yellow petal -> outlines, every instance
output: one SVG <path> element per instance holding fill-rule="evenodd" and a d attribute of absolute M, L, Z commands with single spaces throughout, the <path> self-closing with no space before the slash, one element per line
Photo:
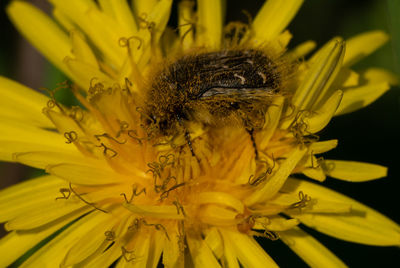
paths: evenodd
<path fill-rule="evenodd" d="M 109 167 L 104 165 L 101 167 L 94 168 L 89 165 L 66 163 L 62 163 L 64 164 L 48 165 L 45 170 L 50 174 L 54 175 L 74 184 L 85 185 L 91 185 L 114 184 L 122 181 L 123 179 Z"/>
<path fill-rule="evenodd" d="M 182 259 L 180 248 L 179 249 L 180 244 L 178 243 L 181 243 L 181 247 L 183 242 L 183 237 L 179 237 L 178 235 L 170 235 L 170 239 L 169 240 L 165 240 L 164 248 L 163 249 L 163 264 L 167 267 L 183 267 L 183 257 Z M 181 239 L 181 242 L 178 241 L 178 239 Z"/>
<path fill-rule="evenodd" d="M 114 12 L 113 3 L 117 1 L 102 0 L 98 0 L 98 3 L 102 12 L 106 14 L 110 17 L 114 19 L 115 19 L 118 14 Z"/>
<path fill-rule="evenodd" d="M 387 82 L 383 82 L 381 83 L 369 84 L 365 86 L 358 87 L 345 90 L 343 98 L 341 104 L 337 110 L 335 115 L 340 115 L 352 112 L 365 107 L 377 99 L 387 91 L 391 88 Z"/>
<path fill-rule="evenodd" d="M 101 222 L 108 218 L 114 217 L 112 215 L 101 212 L 93 212 L 77 221 L 62 232 L 42 247 L 32 255 L 23 263 L 21 267 L 45 267 L 49 265 L 49 262 L 58 264 L 61 263 L 65 256 L 65 252 L 69 250 L 78 239 L 83 235 L 91 230 L 95 227 Z"/>
<path fill-rule="evenodd" d="M 361 76 L 362 84 L 352 87 L 344 89 L 344 96 L 340 105 L 335 115 L 339 115 L 355 111 L 364 107 L 375 101 L 377 99 L 387 91 L 388 91 L 391 85 L 398 85 L 398 77 L 390 72 L 377 68 L 371 68 L 364 71 L 360 74 Z"/>
<path fill-rule="evenodd" d="M 295 112 L 290 112 L 291 114 L 296 115 L 298 111 L 309 110 L 314 106 L 317 110 L 319 102 L 326 98 L 326 95 L 330 86 L 334 80 L 339 70 L 340 70 L 345 48 L 343 42 L 339 39 L 334 39 L 323 47 L 320 51 L 316 53 L 315 60 L 311 59 L 311 66 L 305 78 L 300 85 L 293 98 L 293 104 L 296 108 Z M 286 120 L 283 125 L 284 128 L 291 124 L 291 120 Z"/>
<path fill-rule="evenodd" d="M 225 242 L 230 244 L 234 250 L 236 255 L 240 262 L 244 267 L 254 268 L 273 267 L 278 267 L 276 263 L 273 260 L 257 242 L 251 237 L 247 235 L 237 232 L 239 231 L 220 230 L 221 233 Z"/>
<path fill-rule="evenodd" d="M 0 118 L 0 127 L 2 130 L 0 133 L 0 156 L 3 161 L 12 161 L 12 155 L 16 152 L 22 152 L 43 150 L 50 151 L 58 151 L 60 150 L 68 152 L 75 151 L 76 149 L 66 144 L 61 135 L 54 132 L 41 129 L 21 123 L 3 118 Z"/>
<path fill-rule="evenodd" d="M 307 41 L 303 43 L 302 43 L 294 48 L 295 49 L 290 50 L 285 56 L 293 60 L 300 59 L 298 58 L 302 58 L 305 56 L 314 49 L 315 49 L 316 45 L 317 44 L 313 41 Z"/>
<path fill-rule="evenodd" d="M 234 197 L 235 196 L 222 192 L 203 192 L 199 194 L 199 195 L 196 199 L 199 205 L 200 204 L 215 204 L 232 209 L 233 209 L 239 213 L 243 213 L 244 211 L 244 206 L 242 202 Z"/>
<path fill-rule="evenodd" d="M 73 53 L 78 60 L 83 62 L 93 67 L 98 69 L 99 68 L 97 60 L 92 50 L 83 36 L 79 31 L 75 30 L 71 30 L 70 35 L 72 45 L 72 49 Z M 95 76 L 94 74 L 93 77 Z"/>
<path fill-rule="evenodd" d="M 376 68 L 372 67 L 374 68 L 369 68 L 361 72 L 361 74 L 360 74 L 362 78 L 368 81 L 380 83 L 378 82 L 387 82 L 391 85 L 398 85 L 399 83 L 399 77 L 395 74 L 391 72 L 384 69 Z"/>
<path fill-rule="evenodd" d="M 293 18 L 302 4 L 304 0 L 289 0 L 285 1 L 277 0 L 267 0 L 261 9 L 258 13 L 254 20 L 252 27 L 255 33 L 254 39 L 256 43 L 264 43 L 272 40 L 276 37 L 283 31 Z"/>
<path fill-rule="evenodd" d="M 309 206 L 302 208 L 302 212 L 305 213 L 347 213 L 351 212 L 352 207 L 351 204 L 347 203 L 341 203 L 324 200 L 319 198 L 320 199 L 318 199 L 311 197 L 311 201 Z"/>
<path fill-rule="evenodd" d="M 324 172 L 321 167 L 313 167 L 309 168 L 304 168 L 306 169 L 302 170 L 302 173 L 308 177 L 321 182 L 325 180 L 326 178 L 326 176 Z"/>
<path fill-rule="evenodd" d="M 299 228 L 295 227 L 293 229 L 278 233 L 282 241 L 288 246 L 300 257 L 311 267 L 330 267 L 334 268 L 339 267 L 348 267 L 328 249 L 310 235 L 305 232 Z"/>
<path fill-rule="evenodd" d="M 240 268 L 235 251 L 233 245 L 225 242 L 223 248 L 224 252 L 223 256 L 225 263 L 225 267 L 236 268 Z"/>
<path fill-rule="evenodd" d="M 89 261 L 84 263 L 84 267 L 87 268 L 109 267 L 119 258 L 121 257 L 121 250 L 122 244 L 117 242 L 115 242 L 115 244 L 109 248 L 99 256 L 90 260 Z"/>
<path fill-rule="evenodd" d="M 137 18 L 143 15 L 147 15 L 153 11 L 158 1 L 159 0 L 132 0 L 132 4 L 133 10 Z"/>
<path fill-rule="evenodd" d="M 285 30 L 285 31 L 281 33 L 273 40 L 269 41 L 267 47 L 276 53 L 279 54 L 286 52 L 287 48 L 286 48 L 293 36 L 288 30 Z"/>
<path fill-rule="evenodd" d="M 387 42 L 388 38 L 387 34 L 381 31 L 371 31 L 356 36 L 350 39 L 345 43 L 347 43 L 346 54 L 343 61 L 343 65 L 347 67 L 353 65 L 360 60 L 365 57 L 372 53 L 377 49 Z"/>
<path fill-rule="evenodd" d="M 97 168 L 96 162 L 90 161 L 93 159 L 89 159 L 76 152 L 76 153 L 53 151 L 33 151 L 31 152 L 21 153 L 17 153 L 13 154 L 13 160 L 20 163 L 33 167 L 41 169 L 45 169 L 49 165 L 64 163 L 70 163 L 79 164 L 83 162 L 92 162 L 93 164 L 92 168 Z M 98 161 L 97 164 L 101 164 Z"/>
<path fill-rule="evenodd" d="M 196 42 L 198 46 L 205 46 L 216 49 L 220 47 L 222 34 L 223 20 L 223 0 L 197 0 L 198 19 L 196 33 Z"/>
<path fill-rule="evenodd" d="M 156 27 L 155 31 L 154 42 L 156 42 L 157 43 L 162 34 L 163 33 L 169 19 L 171 10 L 172 0 L 159 0 L 156 5 L 148 17 L 149 22 L 154 22 Z"/>
<path fill-rule="evenodd" d="M 387 168 L 379 165 L 367 163 L 356 162 L 352 161 L 334 160 L 323 160 L 323 167 L 327 175 L 335 178 L 347 181 L 356 182 L 362 182 L 381 178 L 387 176 Z"/>
<path fill-rule="evenodd" d="M 59 189 L 68 186 L 65 182 L 53 176 L 47 176 L 43 176 L 20 183 L 0 191 L 0 222 L 6 221 L 19 215 L 23 215 L 27 212 L 31 211 L 38 206 L 54 201 L 58 194 Z"/>
<path fill-rule="evenodd" d="M 359 73 L 347 68 L 342 68 L 339 72 L 335 80 L 332 84 L 328 92 L 332 92 L 332 93 L 338 89 L 345 90 L 349 87 L 354 87 L 359 86 L 360 82 L 360 77 Z"/>
<path fill-rule="evenodd" d="M 121 220 L 120 216 L 113 211 L 114 216 L 102 222 L 98 222 L 98 225 L 81 236 L 66 254 L 64 260 L 60 263 L 60 267 L 66 267 L 74 265 L 79 263 L 84 260 L 92 254 L 99 248 L 102 243 L 106 241 L 106 236 L 104 235 L 106 231 L 110 231 L 113 226 L 117 223 L 117 221 Z M 121 210 L 116 210 L 121 213 Z M 110 244 L 113 241 L 109 241 Z"/>
<path fill-rule="evenodd" d="M 146 232 L 141 232 L 138 236 L 132 249 L 129 250 L 133 252 L 133 255 L 128 256 L 126 256 L 131 258 L 134 257 L 136 258 L 133 266 L 131 267 L 138 268 L 146 266 L 147 260 L 149 256 L 150 251 L 150 246 L 151 234 L 150 234 Z M 127 266 L 126 267 L 130 266 L 130 262 L 126 262 Z M 120 259 L 124 262 L 125 262 L 125 258 Z"/>
<path fill-rule="evenodd" d="M 210 249 L 204 241 L 199 235 L 193 236 L 195 235 L 187 235 L 186 238 L 188 246 L 190 251 L 191 257 L 196 268 L 197 267 L 221 267 L 216 258 Z"/>
<path fill-rule="evenodd" d="M 93 209 L 93 207 L 90 207 L 81 201 L 61 199 L 57 200 L 53 199 L 51 202 L 47 203 L 35 208 L 35 209 L 20 215 L 8 221 L 5 225 L 5 230 L 27 230 L 37 228 L 50 223 L 55 222 L 62 220 L 66 217 L 72 220 L 79 217 Z"/>
<path fill-rule="evenodd" d="M 46 144 L 59 147 L 60 149 L 67 148 L 65 141 L 61 135 L 52 131 L 48 131 L 40 128 L 15 121 L 4 118 L 0 118 L 0 125 L 1 129 L 0 136 L 0 140 L 5 140 L 25 142 L 36 142 L 40 144 L 46 145 Z"/>
<path fill-rule="evenodd" d="M 175 58 L 182 51 L 181 42 L 175 30 L 169 27 L 167 27 L 164 32 L 161 39 L 160 40 L 160 45 L 165 54 L 170 56 L 171 58 Z"/>
<path fill-rule="evenodd" d="M 260 189 L 250 195 L 245 201 L 246 205 L 250 206 L 258 202 L 264 202 L 270 198 L 277 193 L 293 170 L 304 155 L 308 149 L 296 147 L 289 157 L 284 161 L 276 172 L 272 173 L 272 176 L 264 183 Z"/>
<path fill-rule="evenodd" d="M 43 113 L 52 121 L 53 125 L 57 128 L 60 133 L 72 132 L 73 131 L 75 132 L 78 140 L 82 137 L 86 136 L 83 132 L 77 121 L 69 116 L 65 114 L 58 112 L 48 108 L 44 108 L 46 109 L 43 109 Z M 69 145 L 69 150 L 72 150 L 73 146 L 73 144 L 68 143 L 68 141 L 65 137 L 64 135 L 59 135 L 59 137 L 63 137 L 64 141 L 62 143 L 65 145 Z M 100 129 L 92 129 L 92 131 L 97 131 Z M 95 124 L 92 125 L 95 126 Z"/>
<path fill-rule="evenodd" d="M 331 214 L 301 214 L 291 215 L 301 220 L 305 224 L 321 232 L 343 240 L 370 245 L 388 246 L 395 245 L 400 245 L 400 226 L 388 218 L 376 211 L 350 198 L 322 186 L 307 181 L 290 178 L 281 190 L 288 192 L 297 192 L 302 191 L 313 198 L 345 204 L 350 204 L 352 208 L 350 213 L 338 214 L 337 215 Z"/>
<path fill-rule="evenodd" d="M 0 259 L 0 267 L 7 267 L 29 250 L 41 241 L 55 232 L 68 223 L 71 219 L 67 218 L 52 225 L 50 225 L 45 228 L 40 229 L 36 229 L 34 232 L 30 231 L 14 231 L 8 234 L 0 240 L 0 251 L 2 256 Z"/>
<path fill-rule="evenodd" d="M 152 268 L 157 268 L 160 260 L 161 255 L 163 254 L 163 250 L 165 242 L 168 241 L 164 232 L 159 231 L 155 231 L 152 235 L 151 239 L 150 240 L 149 250 L 148 254 L 147 267 Z"/>
<path fill-rule="evenodd" d="M 102 82 L 109 84 L 112 80 L 105 74 L 95 66 L 86 63 L 79 60 L 71 59 L 73 58 L 66 57 L 64 60 L 65 64 L 68 68 L 68 69 L 76 78 L 81 88 L 87 90 L 90 88 L 92 79 L 95 78 Z"/>
<path fill-rule="evenodd" d="M 212 251 L 215 256 L 219 259 L 221 259 L 223 255 L 223 248 L 224 246 L 221 235 L 220 234 L 216 228 L 213 227 L 207 230 L 206 230 L 204 235 L 205 237 L 204 241 L 205 241 L 207 245 Z"/>
<path fill-rule="evenodd" d="M 137 214 L 141 216 L 145 216 L 158 218 L 175 219 L 184 219 L 184 215 L 180 214 L 178 214 L 177 207 L 173 205 L 162 205 L 164 206 L 158 205 L 153 206 L 151 205 L 136 205 L 129 203 L 124 203 L 123 206 L 133 213 Z"/>
<path fill-rule="evenodd" d="M 71 20 L 58 8 L 53 8 L 52 13 L 52 14 L 54 18 L 66 31 L 70 31 L 74 29 L 75 29 L 75 27 Z"/>
<path fill-rule="evenodd" d="M 64 64 L 63 59 L 67 56 L 71 55 L 71 46 L 69 40 L 68 35 L 60 29 L 56 23 L 44 13 L 29 3 L 22 1 L 12 1 L 7 10 L 9 16 L 14 24 L 18 29 L 29 41 L 32 44 L 57 67 L 71 78 L 74 78 Z"/>
<path fill-rule="evenodd" d="M 281 117 L 280 116 L 282 112 L 284 100 L 284 97 L 277 97 L 272 104 L 268 109 L 268 110 L 265 115 L 265 123 L 261 131 L 256 134 L 257 135 L 256 140 L 256 143 L 259 147 L 261 151 L 266 149 L 266 148 L 276 129 L 279 123 Z M 257 137 L 258 138 L 262 141 L 257 141 Z"/>
<path fill-rule="evenodd" d="M 214 226 L 230 226 L 234 225 L 237 221 L 235 217 L 238 215 L 237 212 L 235 212 L 229 209 L 215 206 L 207 206 L 203 208 L 202 208 L 199 213 L 198 215 L 202 222 Z"/>
<path fill-rule="evenodd" d="M 157 53 L 161 53 L 160 48 L 158 45 L 161 37 L 164 31 L 170 16 L 172 0 L 161 0 L 156 2 L 150 1 L 149 0 L 149 4 L 155 4 L 148 12 L 137 15 L 140 17 L 139 21 L 142 21 L 143 27 L 138 31 L 138 36 L 141 40 L 141 49 L 134 52 L 132 56 L 133 58 L 133 62 L 137 63 L 138 69 L 143 70 L 147 64 L 151 57 L 153 57 Z M 148 28 L 151 24 L 154 29 L 153 29 L 151 34 Z M 134 10 L 135 12 L 138 10 Z"/>
<path fill-rule="evenodd" d="M 37 92 L 9 79 L 0 76 L 0 116 L 22 121 L 31 125 L 35 125 L 40 127 L 49 128 L 53 127 L 50 121 L 43 115 L 42 110 L 46 106 L 49 99 L 44 95 Z"/>
<path fill-rule="evenodd" d="M 123 28 L 123 32 L 129 37 L 134 35 L 137 33 L 138 27 L 136 23 L 133 15 L 129 6 L 128 2 L 124 0 L 119 0 L 107 1 L 108 0 L 102 2 L 109 2 L 116 19 L 119 25 Z"/>
<path fill-rule="evenodd" d="M 328 141 L 323 141 L 315 142 L 310 145 L 310 152 L 314 154 L 318 154 L 326 152 L 337 147 L 338 141 L 339 140 L 326 140 Z"/>
<path fill-rule="evenodd" d="M 277 231 L 284 231 L 292 228 L 296 226 L 300 223 L 300 221 L 296 219 L 286 219 L 282 217 L 278 216 L 274 216 L 276 217 L 270 217 L 268 223 L 264 223 L 262 224 L 256 220 L 256 225 L 255 223 L 254 229 L 264 230 Z"/>
<path fill-rule="evenodd" d="M 64 1 L 62 0 L 48 0 L 53 4 L 55 8 L 63 12 L 64 16 L 68 18 L 73 23 L 80 26 L 79 27 L 85 35 L 87 35 L 93 45 L 98 49 L 105 59 L 105 61 L 117 67 L 121 66 L 126 56 L 125 50 L 118 43 L 119 39 L 124 36 L 117 24 L 115 20 L 99 10 L 98 7 L 94 1 L 84 0 L 85 1 L 77 0 Z"/>
<path fill-rule="evenodd" d="M 52 152 L 56 153 L 60 151 L 60 147 L 51 145 L 44 143 L 46 142 L 35 142 L 37 141 L 30 142 L 29 140 L 25 142 L 9 140 L 5 139 L 0 139 L 0 160 L 3 161 L 15 161 L 14 154 L 15 156 L 15 152 L 25 152 L 41 150 L 45 150 L 49 152 Z M 68 151 L 70 150 L 65 150 Z"/>
<path fill-rule="evenodd" d="M 378 224 L 374 222 L 370 222 L 364 218 L 366 216 L 355 216 L 356 212 L 350 214 L 350 216 L 338 216 L 314 214 L 304 214 L 296 216 L 300 221 L 308 226 L 317 230 L 318 231 L 346 241 L 355 242 L 368 245 L 385 246 L 400 246 L 400 239 L 399 230 L 388 229 L 384 224 Z"/>
<path fill-rule="evenodd" d="M 313 111 L 311 115 L 308 117 L 304 117 L 304 121 L 307 125 L 307 131 L 311 133 L 315 133 L 320 131 L 321 130 L 328 124 L 330 120 L 334 115 L 340 103 L 343 96 L 343 92 L 341 90 L 337 90 L 318 110 Z"/>

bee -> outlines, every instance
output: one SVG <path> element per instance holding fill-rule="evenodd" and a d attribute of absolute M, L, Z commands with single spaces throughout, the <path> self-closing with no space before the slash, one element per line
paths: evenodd
<path fill-rule="evenodd" d="M 282 73 L 278 64 L 261 50 L 253 49 L 233 49 L 185 55 L 161 69 L 154 77 L 145 99 L 144 113 L 146 116 L 145 125 L 155 130 L 159 136 L 176 136 L 183 133 L 194 157 L 189 128 L 189 122 L 201 123 L 205 127 L 235 126 L 245 128 L 251 136 L 257 156 L 257 151 L 254 139 L 253 132 L 261 128 L 264 123 L 265 114 L 275 95 L 279 94 L 282 83 Z"/>

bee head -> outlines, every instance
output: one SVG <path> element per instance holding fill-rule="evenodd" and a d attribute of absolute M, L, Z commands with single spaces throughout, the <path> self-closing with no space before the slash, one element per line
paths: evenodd
<path fill-rule="evenodd" d="M 158 112 L 159 110 L 154 107 L 148 107 L 148 111 L 143 114 L 142 115 L 142 121 L 145 126 L 150 129 L 157 129 L 157 132 L 162 135 L 171 135 L 173 131 L 176 120 L 175 117 L 163 112 L 162 113 Z"/>

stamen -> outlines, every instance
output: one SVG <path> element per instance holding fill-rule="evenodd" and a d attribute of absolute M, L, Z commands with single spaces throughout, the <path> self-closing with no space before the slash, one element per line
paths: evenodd
<path fill-rule="evenodd" d="M 145 138 L 141 138 L 137 137 L 138 135 L 136 131 L 134 130 L 129 130 L 128 132 L 128 136 L 132 138 L 137 141 L 139 145 L 142 145 L 143 144 L 142 140 Z"/>
<path fill-rule="evenodd" d="M 179 183 L 181 184 L 177 184 L 173 186 L 167 190 L 163 192 L 160 196 L 160 201 L 161 201 L 169 196 L 169 192 L 170 192 L 176 189 L 185 185 L 187 183 Z"/>
<path fill-rule="evenodd" d="M 148 23 L 147 19 L 147 15 L 148 17 L 147 13 L 142 13 L 138 16 L 139 24 L 139 28 L 144 29 L 148 28 L 149 21 Z"/>
<path fill-rule="evenodd" d="M 128 228 L 129 231 L 138 231 L 140 227 L 140 220 L 139 218 L 135 218 L 133 224 L 130 226 Z"/>
<path fill-rule="evenodd" d="M 293 209 L 298 208 L 300 209 L 306 207 L 309 203 L 311 201 L 311 197 L 310 197 L 306 194 L 305 194 L 301 191 L 299 191 L 299 199 L 301 200 L 289 206 L 289 209 Z"/>
<path fill-rule="evenodd" d="M 255 177 L 253 174 L 249 177 L 248 184 L 252 186 L 257 186 L 267 179 L 267 176 L 271 174 L 272 174 L 273 170 L 274 169 L 276 164 L 276 160 L 272 154 L 273 165 L 270 167 L 267 161 L 263 160 L 256 161 L 262 163 L 267 167 L 265 172 L 261 173 L 260 175 L 255 178 Z M 253 179 L 254 178 L 256 179 Z"/>
<path fill-rule="evenodd" d="M 81 122 L 83 120 L 84 116 L 83 110 L 78 106 L 72 106 L 70 112 L 71 112 L 69 116 L 74 120 L 78 122 Z"/>
<path fill-rule="evenodd" d="M 156 230 L 160 230 L 164 232 L 168 240 L 170 240 L 169 236 L 165 227 L 161 224 L 151 224 L 147 223 L 144 219 L 142 219 L 142 223 L 146 226 L 154 227 Z"/>
<path fill-rule="evenodd" d="M 177 241 L 180 253 L 183 255 L 185 251 L 186 247 L 185 238 L 184 221 L 179 221 L 178 224 L 178 236 L 177 234 L 178 241 Z"/>
<path fill-rule="evenodd" d="M 173 203 L 176 207 L 177 208 L 177 212 L 178 216 L 180 213 L 180 211 L 185 218 L 186 216 L 186 214 L 183 207 L 181 203 L 177 201 L 173 201 Z"/>
<path fill-rule="evenodd" d="M 119 144 L 124 144 L 128 141 L 124 140 L 125 141 L 119 141 L 115 138 L 111 136 L 107 133 L 103 133 L 103 134 L 94 135 L 94 136 L 100 143 L 101 139 L 99 138 L 104 137 L 113 141 Z"/>
<path fill-rule="evenodd" d="M 315 135 L 315 134 L 308 131 L 308 126 L 306 122 L 304 121 L 304 117 L 306 117 L 310 116 L 310 112 L 305 110 L 302 110 L 297 113 L 295 118 L 289 126 L 288 129 L 292 133 L 294 137 L 298 142 L 299 144 L 304 145 L 309 143 L 318 141 L 319 140 L 319 136 Z"/>
<path fill-rule="evenodd" d="M 315 165 L 314 160 L 314 155 L 312 150 L 310 154 L 311 156 L 310 155 L 311 159 L 311 168 L 316 169 L 320 167 L 321 166 L 321 162 L 325 161 L 324 160 L 324 158 L 322 157 L 317 158 L 317 165 Z"/>
<path fill-rule="evenodd" d="M 169 155 L 162 155 L 159 157 L 159 161 L 162 167 L 164 167 L 168 165 L 172 165 L 173 166 L 175 162 L 175 155 L 171 154 L 167 154 Z M 172 160 L 170 163 L 169 160 L 172 159 Z"/>
<path fill-rule="evenodd" d="M 101 145 L 97 145 L 94 147 L 101 147 L 103 148 L 103 152 L 104 156 L 111 158 L 113 158 L 119 154 L 114 150 L 108 147 L 103 143 L 99 144 Z M 109 153 L 107 152 L 111 152 L 111 156 Z"/>
<path fill-rule="evenodd" d="M 187 23 L 181 24 L 176 27 L 175 31 L 178 31 L 180 27 L 181 28 L 186 26 L 190 26 L 183 34 L 180 39 L 180 42 L 183 43 L 185 38 L 186 37 L 187 37 L 190 32 L 194 32 L 195 28 L 195 22 L 190 22 L 189 20 L 183 19 L 188 22 Z"/>
<path fill-rule="evenodd" d="M 69 199 L 70 195 L 71 197 L 71 192 L 69 188 L 61 188 L 59 189 L 60 193 L 64 196 L 55 198 L 55 200 L 64 199 Z M 67 196 L 66 194 L 67 192 Z"/>
<path fill-rule="evenodd" d="M 106 240 L 109 241 L 114 241 L 116 237 L 115 232 L 113 231 L 107 231 L 105 232 Z"/>
<path fill-rule="evenodd" d="M 69 131 L 71 132 L 66 132 L 65 131 L 64 136 L 67 140 L 66 143 L 69 144 L 70 144 L 76 141 L 78 137 L 77 133 L 74 131 Z"/>
<path fill-rule="evenodd" d="M 243 214 L 237 214 L 235 218 L 240 221 L 237 225 L 237 230 L 242 233 L 248 234 L 255 224 L 255 217 L 252 215 L 246 216 L 247 213 Z M 247 212 L 249 212 L 248 210 Z"/>
<path fill-rule="evenodd" d="M 116 137 L 117 138 L 119 138 L 121 135 L 122 134 L 126 132 L 126 131 L 129 127 L 129 123 L 125 122 L 126 121 L 121 121 L 117 120 L 120 125 L 120 130 L 117 132 Z"/>
<path fill-rule="evenodd" d="M 139 41 L 139 44 L 137 48 L 138 51 L 141 47 L 143 43 L 143 39 L 139 37 L 135 36 L 132 36 L 128 38 L 122 37 L 119 39 L 119 45 L 122 47 L 128 47 L 129 49 L 130 45 L 130 41 L 134 39 Z M 125 81 L 126 83 L 126 80 Z"/>
<path fill-rule="evenodd" d="M 94 203 L 91 203 L 87 201 L 80 196 L 83 194 L 79 194 L 72 188 L 72 184 L 70 183 L 69 182 L 69 187 L 70 191 L 74 193 L 75 195 L 76 196 L 82 201 L 88 205 L 91 206 L 97 210 L 102 211 L 100 212 L 108 213 L 108 212 L 102 209 L 97 207 Z"/>
<path fill-rule="evenodd" d="M 121 247 L 122 253 L 122 255 L 126 262 L 131 262 L 137 259 L 137 257 L 135 256 L 133 249 L 132 251 L 128 251 L 124 246 Z M 128 258 L 127 254 L 131 254 L 132 257 L 130 257 Z M 132 254 L 133 254 L 134 254 L 133 257 Z"/>
<path fill-rule="evenodd" d="M 280 239 L 280 238 L 277 232 L 272 231 L 268 230 L 264 230 L 263 234 L 262 236 L 273 241 L 277 241 L 276 240 Z"/>
<path fill-rule="evenodd" d="M 171 175 L 172 176 L 169 176 L 165 179 L 163 181 L 161 185 L 157 185 L 156 183 L 156 179 L 154 182 L 154 189 L 156 193 L 158 193 L 162 191 L 165 191 L 167 186 L 171 180 L 173 180 L 175 181 L 175 185 L 177 185 L 177 181 L 176 177 Z"/>
<path fill-rule="evenodd" d="M 40 89 L 45 91 L 49 94 L 50 98 L 50 99 L 47 103 L 47 107 L 51 109 L 57 106 L 62 113 L 65 114 L 65 112 L 62 106 L 56 101 L 55 96 L 55 92 L 60 91 L 58 90 L 63 89 L 70 88 L 68 81 L 63 81 L 65 82 L 58 83 L 56 88 L 54 90 L 50 90 L 46 88 L 40 88 Z"/>
<path fill-rule="evenodd" d="M 125 197 L 124 198 L 126 203 L 131 203 L 133 200 L 135 196 L 138 196 L 143 193 L 146 194 L 146 188 L 141 188 L 143 189 L 139 192 L 137 192 L 137 185 L 132 185 L 132 194 L 129 200 L 127 198 L 125 193 L 121 193 L 120 195 Z"/>

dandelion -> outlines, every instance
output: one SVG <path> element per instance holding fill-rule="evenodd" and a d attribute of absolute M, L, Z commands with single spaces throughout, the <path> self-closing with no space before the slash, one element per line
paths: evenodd
<path fill-rule="evenodd" d="M 0 241 L 1 266 L 10 265 L 27 251 L 47 238 L 21 265 L 30 267 L 61 266 L 108 267 L 117 261 L 117 266 L 156 267 L 160 261 L 167 267 L 270 267 L 277 265 L 253 238 L 280 239 L 310 266 L 346 266 L 341 260 L 301 228 L 302 224 L 339 239 L 370 245 L 387 246 L 400 244 L 399 226 L 388 218 L 356 201 L 296 175 L 302 174 L 321 183 L 327 176 L 358 183 L 386 176 L 386 168 L 375 164 L 323 159 L 321 154 L 337 147 L 337 140 L 320 141 L 317 135 L 329 122 L 333 116 L 351 112 L 370 104 L 398 81 L 389 71 L 373 68 L 359 74 L 350 68 L 353 64 L 385 43 L 387 36 L 379 31 L 367 32 L 344 42 L 340 37 L 332 39 L 307 60 L 302 60 L 316 46 L 311 40 L 291 50 L 286 49 L 292 35 L 285 28 L 301 6 L 302 1 L 268 0 L 250 24 L 234 22 L 223 26 L 223 1 L 199 0 L 196 7 L 189 0 L 178 3 L 178 31 L 171 30 L 167 25 L 173 0 L 147 1 L 133 1 L 132 9 L 126 1 L 71 1 L 51 0 L 54 20 L 26 2 L 12 1 L 8 8 L 10 18 L 25 37 L 73 82 L 59 85 L 71 90 L 82 105 L 74 107 L 66 107 L 55 100 L 53 90 L 48 97 L 4 77 L 0 79 L 2 105 L 12 102 L 16 108 L 11 114 L 5 107 L 1 109 L 0 157 L 5 161 L 13 161 L 45 170 L 48 174 L 11 187 L 0 192 L 1 220 L 10 233 Z M 250 115 L 248 122 L 259 126 L 251 131 L 242 126 L 212 126 L 187 119 L 184 130 L 162 135 L 161 124 L 146 111 L 147 93 L 163 68 L 189 54 L 236 50 L 259 50 L 272 59 L 279 76 L 279 89 L 269 96 L 261 122 L 252 122 L 254 110 L 243 115 Z M 238 77 L 239 82 L 247 83 L 246 77 Z"/>

